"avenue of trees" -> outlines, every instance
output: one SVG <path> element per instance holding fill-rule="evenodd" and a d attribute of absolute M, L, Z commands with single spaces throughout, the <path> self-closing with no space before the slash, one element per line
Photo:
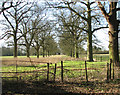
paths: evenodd
<path fill-rule="evenodd" d="M 87 40 L 87 60 L 90 61 L 94 61 L 93 58 L 93 50 L 97 49 L 100 50 L 95 44 L 96 42 L 98 45 L 97 39 L 94 34 L 97 30 L 103 29 L 105 28 L 109 28 L 108 34 L 109 36 L 109 56 L 113 61 L 118 62 L 119 60 L 118 40 L 119 26 L 120 21 L 117 18 L 117 13 L 120 9 L 118 6 L 118 2 L 103 1 L 99 2 L 94 2 L 91 0 L 85 1 L 81 0 L 78 2 L 69 2 L 64 0 L 60 2 L 54 2 L 46 1 L 41 3 L 31 2 L 24 2 L 20 1 L 14 2 L 8 2 L 6 1 L 2 2 L 0 13 L 4 18 L 5 22 L 0 23 L 4 25 L 4 32 L 1 36 L 1 39 L 7 38 L 8 39 L 14 39 L 11 43 L 11 45 L 15 48 L 13 49 L 14 53 L 14 57 L 17 57 L 17 48 L 18 46 L 22 46 L 27 49 L 26 50 L 26 56 L 29 57 L 30 55 L 30 48 L 34 48 L 36 52 L 37 57 L 38 59 L 41 51 L 44 58 L 46 56 L 44 55 L 49 55 L 53 54 L 60 53 L 66 54 L 76 58 L 78 58 L 82 52 L 85 52 L 84 46 Z"/>

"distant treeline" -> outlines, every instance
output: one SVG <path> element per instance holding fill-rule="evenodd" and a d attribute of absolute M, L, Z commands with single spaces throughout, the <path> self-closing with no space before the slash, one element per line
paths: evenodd
<path fill-rule="evenodd" d="M 14 48 L 12 47 L 1 47 L 0 50 L 2 50 L 1 56 L 13 56 L 13 52 Z M 26 49 L 19 49 L 18 47 L 18 56 L 26 56 Z M 30 49 L 31 53 L 30 51 L 30 56 L 36 56 L 37 54 L 35 49 L 33 48 Z M 55 51 L 51 51 L 50 54 L 51 55 L 57 55 L 55 54 L 59 55 L 61 53 L 59 51 L 53 50 Z M 43 55 L 43 53 L 42 49 L 40 49 L 39 54 L 42 55 Z M 46 53 L 45 56 L 47 56 Z"/>
<path fill-rule="evenodd" d="M 0 49 L 1 51 L 2 49 L 2 54 L 0 55 L 5 56 L 13 56 L 13 47 L 9 48 L 11 47 L 3 47 L 1 48 Z M 22 56 L 26 54 L 24 53 L 22 53 L 19 49 L 18 51 L 18 56 L 22 55 Z"/>

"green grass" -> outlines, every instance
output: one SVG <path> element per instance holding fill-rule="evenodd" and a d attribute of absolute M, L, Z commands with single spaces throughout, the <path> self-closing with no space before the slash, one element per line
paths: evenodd
<path fill-rule="evenodd" d="M 84 78 L 85 76 L 85 65 L 84 63 L 86 62 L 82 61 L 64 61 L 64 65 L 63 63 L 64 69 L 64 77 L 67 78 L 75 78 L 79 77 L 78 78 L 83 76 Z M 36 75 L 36 74 L 40 72 L 39 70 L 44 69 L 45 71 L 46 72 L 38 76 L 37 78 L 41 79 L 45 78 L 44 79 L 46 78 L 47 68 L 47 64 L 43 64 L 41 65 L 37 65 L 36 68 L 31 66 L 32 67 L 28 67 L 18 66 L 17 68 L 17 72 L 21 72 L 28 71 L 38 70 L 38 72 L 36 72 L 33 74 L 28 74 L 30 73 L 26 74 L 21 74 L 21 76 L 25 77 L 29 79 L 32 77 L 34 78 Z M 93 69 L 94 70 L 89 69 L 91 70 L 88 69 L 88 75 L 92 74 L 91 73 L 91 72 L 95 74 L 93 75 L 97 75 L 96 72 L 102 72 L 101 69 L 102 68 L 105 68 L 106 66 L 106 62 L 87 62 L 87 68 L 96 68 L 96 69 L 100 69 L 101 70 L 97 70 Z M 2 69 L 3 72 L 15 72 L 16 70 L 16 66 L 3 66 Z M 60 69 L 61 63 L 59 63 L 61 62 L 57 63 L 57 68 L 56 77 L 60 78 L 61 74 L 61 67 Z M 54 73 L 54 66 L 55 66 L 54 64 L 50 64 L 50 72 L 53 73 Z M 50 78 L 53 79 L 53 75 L 51 74 L 50 73 Z M 9 76 L 12 75 L 10 76 L 15 76 L 15 74 L 9 74 Z M 1 76 L 8 76 L 8 74 L 4 74 Z M 20 74 L 18 75 L 20 76 Z M 81 69 L 83 70 L 80 70 Z"/>
<path fill-rule="evenodd" d="M 94 57 L 95 61 L 98 61 L 105 62 L 103 61 L 108 62 L 109 60 L 109 54 L 94 54 L 93 59 Z"/>

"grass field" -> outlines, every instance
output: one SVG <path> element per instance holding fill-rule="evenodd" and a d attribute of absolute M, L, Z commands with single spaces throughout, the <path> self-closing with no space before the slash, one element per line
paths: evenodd
<path fill-rule="evenodd" d="M 16 73 L 3 73 L 2 76 L 3 77 L 14 77 L 12 78 L 3 78 L 3 84 L 2 82 L 3 88 L 3 93 L 18 93 L 16 94 L 25 93 L 31 94 L 40 93 L 48 93 L 52 95 L 54 94 L 52 93 L 68 93 L 74 95 L 72 94 L 80 93 L 84 94 L 96 93 L 119 93 L 120 95 L 120 88 L 119 90 L 120 85 L 120 81 L 117 76 L 116 74 L 115 76 L 115 80 L 108 83 L 106 80 L 106 73 L 107 75 L 106 68 L 106 63 L 108 62 L 87 62 L 88 76 L 88 81 L 90 82 L 86 82 L 85 66 L 84 61 L 80 61 L 79 59 L 73 59 L 69 57 L 63 56 L 51 56 L 53 57 L 42 58 L 36 59 L 38 58 L 24 58 L 26 57 L 20 58 L 20 57 L 16 59 L 10 58 L 3 58 L 2 63 L 2 72 L 14 72 Z M 49 62 L 54 64 L 50 64 L 50 66 L 49 82 L 46 81 L 47 77 L 47 64 L 45 64 Z M 64 81 L 62 83 L 61 80 L 61 60 L 63 60 L 63 72 L 64 70 L 63 77 Z M 55 63 L 57 64 L 56 76 L 55 83 L 54 80 L 54 74 Z M 25 73 L 26 72 L 32 72 L 30 73 Z M 18 80 L 16 78 L 17 76 Z M 24 73 L 20 73 L 21 72 L 22 72 Z M 16 67 L 17 65 L 17 69 Z"/>

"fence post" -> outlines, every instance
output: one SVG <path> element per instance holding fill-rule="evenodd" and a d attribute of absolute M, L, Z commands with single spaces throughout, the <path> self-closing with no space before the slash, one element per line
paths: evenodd
<path fill-rule="evenodd" d="M 49 63 L 47 63 L 47 81 L 49 81 Z"/>
<path fill-rule="evenodd" d="M 107 63 L 107 79 L 109 82 L 109 63 Z"/>
<path fill-rule="evenodd" d="M 87 83 L 88 82 L 88 78 L 87 71 L 87 64 L 85 60 L 85 66 L 86 78 Z"/>
<path fill-rule="evenodd" d="M 56 68 L 57 64 L 55 62 L 54 74 L 54 80 L 55 82 L 56 74 Z"/>
<path fill-rule="evenodd" d="M 63 61 L 61 61 L 61 80 L 63 83 Z"/>
<path fill-rule="evenodd" d="M 111 72 L 112 68 L 111 70 L 112 59 L 110 59 L 110 71 L 109 69 L 110 74 L 109 72 L 110 75 L 109 76 L 111 81 Z"/>

